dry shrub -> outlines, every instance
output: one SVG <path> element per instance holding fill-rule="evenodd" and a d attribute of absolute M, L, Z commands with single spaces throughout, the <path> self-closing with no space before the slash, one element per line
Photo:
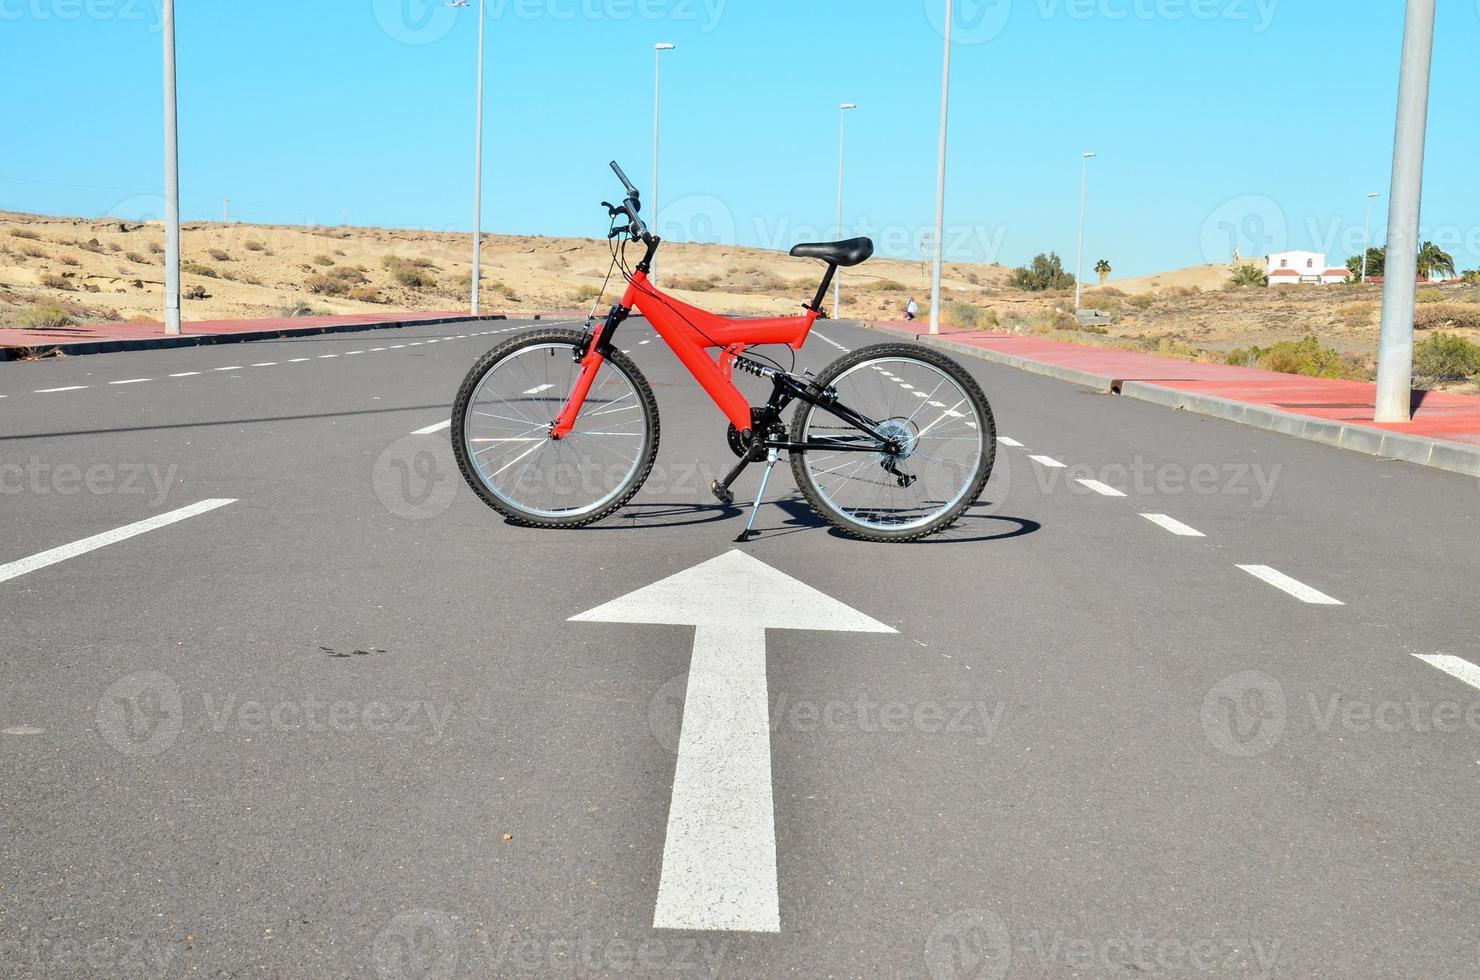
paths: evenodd
<path fill-rule="evenodd" d="M 15 238 L 29 240 L 39 240 L 41 235 L 29 229 L 19 228 L 11 228 L 8 233 Z"/>
<path fill-rule="evenodd" d="M 320 254 L 316 254 L 311 260 L 314 264 L 327 267 L 335 265 L 335 260 L 328 255 Z"/>
<path fill-rule="evenodd" d="M 309 292 L 318 295 L 343 296 L 349 292 L 349 286 L 342 281 L 325 275 L 315 274 L 310 276 L 305 280 L 304 285 Z"/>
<path fill-rule="evenodd" d="M 63 265 L 71 267 L 75 267 L 80 265 L 80 260 L 73 256 L 68 255 L 58 256 L 58 261 Z"/>
<path fill-rule="evenodd" d="M 258 240 L 252 239 L 248 239 L 243 243 L 246 250 L 254 252 L 259 252 L 264 251 L 266 247 L 264 243 Z"/>
<path fill-rule="evenodd" d="M 76 322 L 69 313 L 56 305 L 44 304 L 27 310 L 21 313 L 19 320 L 19 327 L 29 329 L 55 329 L 72 325 Z"/>
<path fill-rule="evenodd" d="M 375 286 L 364 285 L 355 287 L 349 291 L 348 298 L 355 301 L 378 304 L 386 302 Z"/>
<path fill-rule="evenodd" d="M 40 278 L 41 284 L 49 288 L 71 291 L 73 287 L 69 280 L 60 275 L 52 273 L 43 273 Z"/>
<path fill-rule="evenodd" d="M 1358 329 L 1365 328 L 1371 325 L 1373 315 L 1377 308 L 1374 304 L 1366 303 L 1348 303 L 1339 308 L 1336 315 L 1338 321 L 1348 328 Z"/>
<path fill-rule="evenodd" d="M 214 261 L 221 262 L 226 262 L 231 261 L 230 255 L 225 251 L 219 248 L 210 248 L 207 253 Z"/>
<path fill-rule="evenodd" d="M 1457 330 L 1455 329 L 1480 330 L 1480 306 L 1473 304 L 1447 303 L 1427 303 L 1417 308 L 1415 316 L 1415 327 L 1422 330 L 1435 329 Z"/>
<path fill-rule="evenodd" d="M 358 284 L 368 282 L 368 277 L 360 270 L 351 266 L 337 266 L 327 271 L 326 276 L 351 284 Z"/>

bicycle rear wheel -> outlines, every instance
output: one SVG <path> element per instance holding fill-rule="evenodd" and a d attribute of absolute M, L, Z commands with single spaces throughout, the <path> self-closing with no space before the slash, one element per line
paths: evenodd
<path fill-rule="evenodd" d="M 593 523 L 617 510 L 638 491 L 651 470 L 658 449 L 659 425 L 656 401 L 649 383 L 627 357 L 614 350 L 605 358 L 571 434 L 560 440 L 551 436 L 552 426 L 573 390 L 581 368 L 575 356 L 584 340 L 582 332 L 547 328 L 513 337 L 484 355 L 472 368 L 456 395 L 452 423 L 454 451 L 464 478 L 481 499 L 513 522 L 536 527 L 575 527 Z"/>
<path fill-rule="evenodd" d="M 885 542 L 911 541 L 945 529 L 976 501 L 991 474 L 996 450 L 995 426 L 988 400 L 977 383 L 957 362 L 931 348 L 907 344 L 884 344 L 856 350 L 823 369 L 816 383 L 837 390 L 837 403 L 877 423 L 877 430 L 898 450 L 890 452 L 879 440 L 816 404 L 804 403 L 793 418 L 792 442 L 868 443 L 872 450 L 828 449 L 792 453 L 791 460 L 796 483 L 818 514 L 846 533 L 867 540 Z"/>

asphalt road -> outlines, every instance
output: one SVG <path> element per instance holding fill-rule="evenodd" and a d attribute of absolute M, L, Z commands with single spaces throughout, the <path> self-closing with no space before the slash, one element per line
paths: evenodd
<path fill-rule="evenodd" d="M 1480 483 L 1117 398 L 974 360 L 1005 440 L 983 501 L 949 533 L 913 546 L 868 545 L 839 535 L 812 516 L 779 466 L 753 542 L 733 544 L 744 517 L 713 502 L 706 486 L 731 463 L 720 415 L 640 320 L 619 337 L 657 389 L 663 420 L 660 460 L 645 488 L 618 516 L 586 531 L 544 532 L 505 525 L 460 480 L 441 423 L 462 374 L 513 322 L 0 365 L 0 597 L 5 639 L 0 665 L 0 975 L 17 976 L 407 977 L 597 975 L 1042 977 L 1087 976 L 1471 977 L 1480 972 L 1475 825 L 1480 729 L 1477 581 Z M 654 928 L 695 628 L 570 618 L 736 550 L 895 632 L 770 629 L 763 636 L 779 932 Z M 824 322 L 798 360 L 814 368 L 885 335 Z M 29 563 L 34 556 L 169 513 L 174 522 Z"/>

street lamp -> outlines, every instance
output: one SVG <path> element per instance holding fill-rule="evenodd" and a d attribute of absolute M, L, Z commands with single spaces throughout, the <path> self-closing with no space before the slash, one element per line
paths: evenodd
<path fill-rule="evenodd" d="M 473 316 L 479 316 L 479 307 L 481 251 L 481 200 L 484 102 L 484 60 L 485 0 L 479 0 L 479 11 L 475 137 L 475 166 L 473 240 L 470 297 L 470 311 Z M 469 0 L 447 0 L 446 6 L 458 8 L 469 6 Z"/>
<path fill-rule="evenodd" d="M 1097 156 L 1095 152 L 1087 152 L 1082 154 L 1083 166 L 1081 188 L 1081 198 L 1079 222 L 1078 251 L 1076 266 L 1075 315 L 1079 313 L 1081 305 L 1083 252 L 1088 164 L 1089 160 Z"/>
<path fill-rule="evenodd" d="M 1363 285 L 1367 282 L 1368 270 L 1368 256 L 1371 246 L 1371 231 L 1370 233 L 1372 205 L 1373 200 L 1381 195 L 1377 192 L 1367 194 L 1366 217 L 1364 227 L 1364 241 L 1362 254 L 1361 273 L 1360 281 Z"/>
<path fill-rule="evenodd" d="M 944 34 L 943 73 L 940 117 L 936 211 L 934 233 L 935 249 L 932 266 L 929 333 L 939 334 L 940 322 L 941 284 L 943 268 L 943 249 L 939 246 L 943 240 L 945 180 L 946 173 L 947 135 L 953 13 L 953 0 L 946 0 L 946 10 Z"/>
<path fill-rule="evenodd" d="M 1411 402 L 1416 281 L 1423 170 L 1435 24 L 1436 0 L 1408 0 L 1401 61 L 1384 273 L 1384 289 L 1379 343 L 1375 422 L 1411 422 Z"/>
<path fill-rule="evenodd" d="M 653 168 L 651 188 L 651 205 L 652 227 L 658 231 L 659 149 L 660 117 L 660 69 L 662 52 L 676 50 L 676 45 L 671 43 L 658 43 L 654 45 L 655 55 L 653 131 Z M 650 263 L 649 280 L 656 283 L 655 263 Z"/>
<path fill-rule="evenodd" d="M 166 334 L 177 335 L 181 333 L 180 286 L 180 234 L 176 94 L 176 68 L 173 0 L 164 0 L 162 10 L 164 70 L 165 200 L 165 249 L 164 321 Z"/>
<path fill-rule="evenodd" d="M 845 115 L 847 111 L 857 108 L 856 104 L 843 102 L 840 106 L 839 141 L 838 194 L 837 217 L 837 237 L 841 239 L 843 226 L 844 155 L 844 125 Z M 834 319 L 839 318 L 840 304 L 840 277 L 834 279 L 834 303 L 832 315 Z"/>

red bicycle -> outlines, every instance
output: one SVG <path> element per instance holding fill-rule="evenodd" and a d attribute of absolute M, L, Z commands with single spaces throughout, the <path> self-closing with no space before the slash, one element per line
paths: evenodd
<path fill-rule="evenodd" d="M 612 344 L 619 327 L 635 311 L 644 316 L 729 420 L 728 441 L 739 462 L 710 489 L 724 505 L 733 505 L 732 484 L 751 462 L 767 464 L 749 521 L 739 540 L 748 538 L 772 470 L 783 451 L 788 453 L 797 485 L 818 514 L 843 532 L 871 541 L 909 541 L 948 527 L 978 498 L 992 471 L 997 441 L 991 409 L 978 383 L 953 359 L 919 344 L 885 343 L 850 352 L 818 373 L 795 373 L 752 348 L 766 344 L 802 349 L 838 268 L 855 266 L 873 255 L 870 239 L 796 245 L 790 255 L 825 261 L 827 270 L 813 300 L 799 316 L 752 319 L 719 317 L 660 292 L 647 277 L 660 243 L 640 216 L 640 194 L 615 162 L 610 164 L 628 193 L 621 206 L 603 202 L 610 218 L 613 263 L 627 283 L 623 297 L 599 323 L 588 317 L 586 330 L 535 329 L 509 339 L 484 355 L 467 375 L 456 396 L 452 431 L 455 454 L 465 479 L 483 500 L 514 523 L 547 528 L 584 526 L 612 514 L 639 490 L 653 467 L 659 443 L 659 412 L 652 389 L 636 365 Z M 732 381 L 736 369 L 770 380 L 773 391 L 764 405 L 753 407 Z M 623 258 L 632 239 L 645 245 L 645 254 L 633 270 Z M 794 402 L 800 403 L 788 428 L 782 414 Z"/>

